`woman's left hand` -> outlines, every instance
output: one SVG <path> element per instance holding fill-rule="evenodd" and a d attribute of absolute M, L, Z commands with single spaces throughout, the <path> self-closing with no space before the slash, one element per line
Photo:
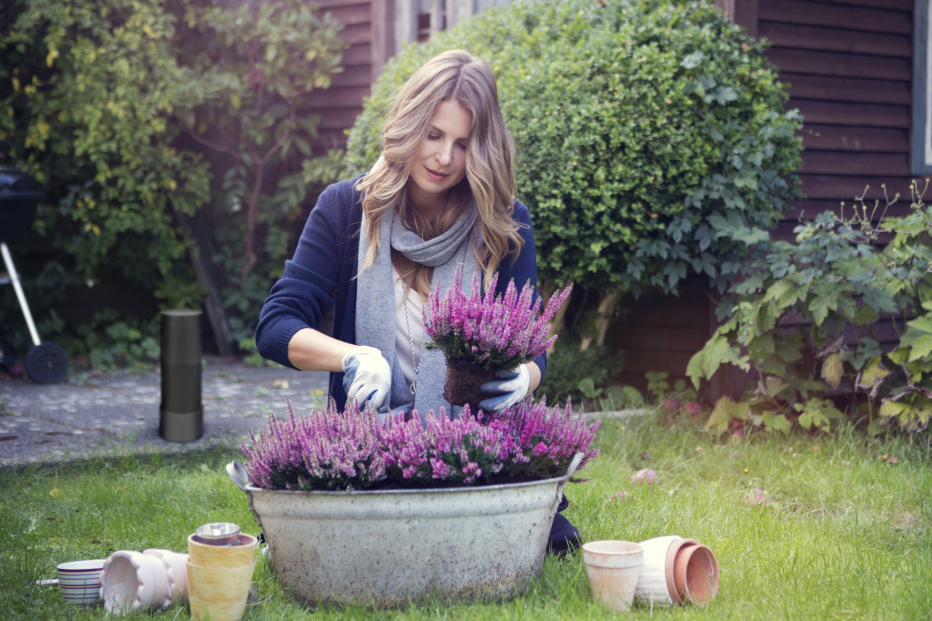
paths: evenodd
<path fill-rule="evenodd" d="M 530 392 L 530 374 L 526 365 L 522 364 L 512 370 L 502 369 L 495 372 L 496 381 L 487 382 L 480 387 L 480 393 L 495 395 L 480 402 L 478 407 L 485 412 L 500 412 L 524 399 Z"/>

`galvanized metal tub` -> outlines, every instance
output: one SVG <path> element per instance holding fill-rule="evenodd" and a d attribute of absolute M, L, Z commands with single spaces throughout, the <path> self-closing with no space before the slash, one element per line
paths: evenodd
<path fill-rule="evenodd" d="M 554 515 L 564 486 L 584 456 L 580 453 L 575 457 L 564 477 L 531 482 L 469 488 L 336 492 L 266 491 L 250 484 L 244 468 L 236 461 L 226 467 L 232 479 L 247 495 L 250 508 L 269 545 L 273 566 L 285 591 L 309 603 L 355 603 L 388 607 L 431 596 L 447 599 L 506 599 L 524 592 L 540 572 Z"/>

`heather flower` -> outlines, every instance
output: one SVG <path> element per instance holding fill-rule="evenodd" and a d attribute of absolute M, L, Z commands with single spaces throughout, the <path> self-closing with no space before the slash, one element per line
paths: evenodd
<path fill-rule="evenodd" d="M 599 423 L 588 425 L 573 413 L 571 407 L 547 409 L 546 403 L 531 404 L 528 399 L 489 422 L 481 411 L 474 415 L 467 406 L 458 418 L 450 418 L 442 408 L 438 414 L 430 410 L 423 418 L 416 413 L 391 415 L 381 422 L 376 413 L 361 411 L 351 403 L 340 413 L 332 399 L 327 409 L 314 409 L 306 416 L 297 417 L 289 400 L 287 421 L 271 416 L 266 431 L 250 435 L 251 443 L 242 447 L 247 459 L 246 468 L 254 485 L 266 489 L 315 490 L 340 490 L 413 487 L 419 488 L 493 484 L 550 478 L 564 475 L 571 459 L 578 451 L 584 454 L 582 465 L 599 453 L 589 447 Z"/>
<path fill-rule="evenodd" d="M 484 295 L 478 274 L 473 274 L 471 294 L 467 295 L 462 291 L 462 266 L 456 269 L 452 286 L 442 295 L 438 294 L 439 286 L 428 298 L 424 332 L 432 339 L 424 345 L 430 349 L 440 349 L 448 359 L 455 358 L 468 360 L 489 370 L 513 367 L 532 360 L 547 350 L 556 341 L 557 335 L 550 336 L 550 322 L 572 292 L 572 285 L 554 293 L 541 314 L 541 298 L 535 295 L 533 287 L 526 283 L 519 294 L 513 280 L 508 284 L 504 296 L 495 296 L 498 274 L 493 276 Z"/>

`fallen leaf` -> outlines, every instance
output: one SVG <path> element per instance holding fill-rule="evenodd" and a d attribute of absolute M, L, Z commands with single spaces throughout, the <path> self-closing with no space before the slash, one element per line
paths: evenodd
<path fill-rule="evenodd" d="M 272 381 L 271 385 L 275 388 L 278 388 L 286 390 L 289 389 L 289 382 L 286 380 L 277 379 Z"/>
<path fill-rule="evenodd" d="M 54 498 L 58 498 L 62 495 L 62 491 L 57 488 L 55 488 L 50 491 L 50 495 Z"/>
<path fill-rule="evenodd" d="M 657 473 L 651 469 L 643 469 L 630 476 L 631 483 L 641 483 L 647 485 L 651 485 L 654 481 Z"/>

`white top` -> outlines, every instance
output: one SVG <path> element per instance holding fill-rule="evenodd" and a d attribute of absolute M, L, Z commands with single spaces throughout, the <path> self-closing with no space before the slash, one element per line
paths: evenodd
<path fill-rule="evenodd" d="M 404 290 L 404 283 L 397 269 L 393 265 L 392 270 L 396 311 L 395 347 L 398 360 L 406 382 L 409 386 L 417 380 L 414 361 L 412 357 L 412 342 L 418 365 L 420 362 L 424 331 L 423 310 L 426 299 L 419 293 L 413 289 L 409 291 L 406 302 L 403 300 Z M 405 307 L 407 307 L 407 322 L 406 320 Z"/>

